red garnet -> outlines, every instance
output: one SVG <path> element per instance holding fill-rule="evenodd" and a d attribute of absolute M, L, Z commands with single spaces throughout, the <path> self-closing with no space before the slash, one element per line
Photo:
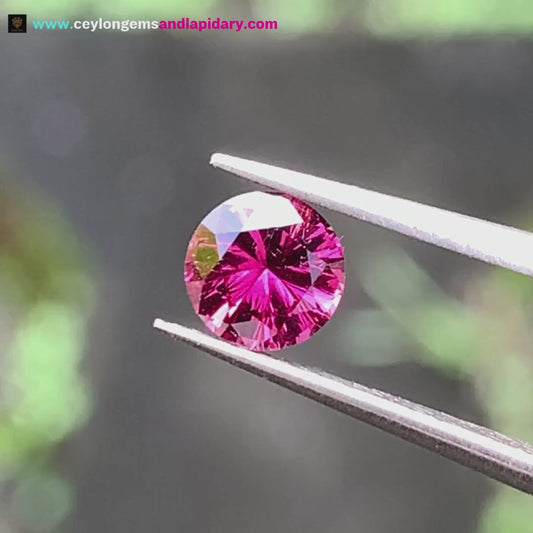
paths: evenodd
<path fill-rule="evenodd" d="M 345 285 L 343 246 L 331 227 L 317 211 L 298 199 L 285 195 L 261 192 L 251 192 L 236 196 L 220 204 L 205 217 L 194 233 L 188 246 L 185 263 L 185 280 L 187 291 L 196 312 L 212 332 L 224 339 L 256 351 L 276 350 L 305 341 L 320 329 L 333 315 L 339 304 Z"/>

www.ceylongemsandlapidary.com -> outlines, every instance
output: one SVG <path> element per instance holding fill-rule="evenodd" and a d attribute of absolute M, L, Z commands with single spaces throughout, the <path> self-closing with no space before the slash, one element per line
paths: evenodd
<path fill-rule="evenodd" d="M 109 20 L 101 18 L 90 20 L 32 20 L 33 29 L 38 30 L 88 30 L 92 32 L 99 30 L 118 30 L 125 32 L 132 30 L 191 30 L 200 32 L 208 30 L 228 30 L 238 32 L 246 30 L 278 30 L 278 24 L 276 20 L 226 20 L 218 18 L 192 19 L 184 17 L 179 20 Z M 27 15 L 13 15 L 12 18 L 17 22 Z"/>

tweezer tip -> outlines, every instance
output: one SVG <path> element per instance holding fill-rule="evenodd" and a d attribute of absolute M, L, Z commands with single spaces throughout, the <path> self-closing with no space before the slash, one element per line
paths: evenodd
<path fill-rule="evenodd" d="M 242 176 L 241 172 L 252 172 L 260 163 L 227 154 L 217 152 L 212 154 L 210 160 L 210 165 L 223 170 L 237 174 Z"/>
<path fill-rule="evenodd" d="M 192 341 L 200 332 L 196 331 L 198 330 L 191 329 L 176 323 L 166 321 L 160 318 L 156 318 L 153 322 L 153 327 L 158 330 L 171 336 L 178 339 L 186 341 Z"/>
<path fill-rule="evenodd" d="M 211 155 L 210 161 L 210 165 L 217 167 L 222 163 L 226 157 L 229 157 L 225 154 L 216 152 Z"/>
<path fill-rule="evenodd" d="M 153 326 L 154 328 L 169 334 L 175 334 L 172 330 L 172 325 L 174 324 L 165 321 L 159 318 L 156 318 L 153 322 Z"/>
<path fill-rule="evenodd" d="M 217 339 L 212 338 L 210 339 L 197 330 L 183 326 L 174 322 L 168 322 L 160 318 L 156 318 L 152 324 L 154 328 L 176 339 L 190 343 L 200 347 L 208 345 L 210 340 L 217 342 Z M 218 341 L 219 343 L 223 343 L 225 341 Z"/>

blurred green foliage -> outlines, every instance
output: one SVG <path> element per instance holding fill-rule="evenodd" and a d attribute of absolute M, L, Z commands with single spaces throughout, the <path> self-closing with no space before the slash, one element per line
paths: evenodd
<path fill-rule="evenodd" d="M 375 335 L 377 341 L 374 346 L 365 324 L 356 316 L 350 329 L 351 343 L 355 343 L 356 362 L 368 364 L 367 354 L 380 353 L 380 359 L 389 363 L 413 356 L 422 363 L 449 374 L 469 380 L 474 386 L 494 428 L 507 434 L 533 443 L 533 397 L 531 393 L 533 380 L 533 332 L 530 326 L 533 321 L 533 281 L 528 277 L 501 269 L 484 269 L 467 280 L 461 299 L 452 298 L 436 285 L 422 268 L 402 251 L 391 247 L 369 254 L 359 268 L 362 285 L 378 308 L 363 312 L 365 316 L 372 312 L 373 327 L 376 332 L 382 329 L 396 341 L 385 344 Z M 481 533 L 530 533 L 533 522 L 533 508 L 531 497 L 497 484 L 495 497 L 488 505 L 480 527 Z"/>
<path fill-rule="evenodd" d="M 371 32 L 379 35 L 386 36 L 445 35 L 479 33 L 483 34 L 496 33 L 520 33 L 529 37 L 533 24 L 533 3 L 527 0 L 510 0 L 503 2 L 499 2 L 487 0 L 440 0 L 432 2 L 424 0 L 382 0 L 374 2 L 368 2 L 368 8 L 365 14 L 367 26 Z"/>
<path fill-rule="evenodd" d="M 424 0 L 236 0 L 153 0 L 149 2 L 141 0 L 117 0 L 113 2 L 106 0 L 27 0 L 24 4 L 24 9 L 33 18 L 65 18 L 82 14 L 88 17 L 112 17 L 118 19 L 178 19 L 182 17 L 198 18 L 203 17 L 248 18 L 278 20 L 280 33 L 320 32 L 365 33 L 387 38 L 482 33 L 505 33 L 529 36 L 533 27 L 533 3 L 526 0 L 509 0 L 505 2 L 482 0 L 440 0 L 431 2 Z M 20 11 L 20 2 L 16 0 L 6 0 L 7 10 L 15 12 Z"/>
<path fill-rule="evenodd" d="M 16 190 L 3 179 L 0 201 L 0 312 L 7 326 L 0 334 L 2 347 L 0 385 L 0 480 L 15 486 L 12 495 L 12 509 L 18 521 L 27 531 L 41 532 L 52 531 L 70 510 L 73 499 L 71 486 L 54 472 L 53 454 L 57 445 L 74 430 L 85 422 L 90 412 L 90 395 L 79 369 L 84 347 L 87 322 L 93 299 L 93 285 L 86 271 L 87 263 L 72 232 L 56 209 L 41 200 Z"/>

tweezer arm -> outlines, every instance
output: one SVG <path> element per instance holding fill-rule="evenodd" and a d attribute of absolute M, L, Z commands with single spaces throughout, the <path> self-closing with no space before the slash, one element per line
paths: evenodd
<path fill-rule="evenodd" d="M 228 155 L 216 153 L 211 158 L 212 165 L 254 182 L 317 204 L 327 208 L 447 249 L 528 275 L 533 275 L 533 234 L 528 232 L 434 207 L 372 191 L 355 186 Z"/>
<path fill-rule="evenodd" d="M 413 443 L 529 494 L 533 494 L 533 448 L 523 442 L 511 439 L 483 427 L 475 425 L 436 410 L 419 405 L 399 397 L 338 378 L 323 372 L 310 369 L 241 348 L 184 326 L 155 319 L 154 327 L 211 355 L 253 374 L 259 376 L 334 409 Z"/>

